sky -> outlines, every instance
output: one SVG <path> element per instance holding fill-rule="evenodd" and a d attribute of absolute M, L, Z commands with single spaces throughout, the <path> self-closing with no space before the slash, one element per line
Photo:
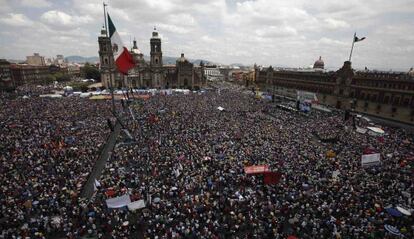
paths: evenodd
<path fill-rule="evenodd" d="M 405 71 L 414 66 L 414 0 L 289 0 L 106 0 L 111 17 L 126 46 L 130 47 L 132 39 L 136 38 L 139 48 L 145 55 L 149 55 L 149 41 L 154 25 L 161 36 L 163 56 L 179 56 L 182 52 L 190 59 L 203 59 L 224 64 L 238 63 L 292 67 L 307 67 L 321 56 L 327 69 L 338 69 L 349 56 L 354 32 L 360 37 L 367 37 L 364 41 L 355 44 L 352 62 L 354 68 L 362 68 Z M 104 21 L 102 0 L 0 0 L 0 58 L 13 59 L 24 59 L 35 52 L 47 57 L 59 55 L 98 56 L 98 37 Z"/>

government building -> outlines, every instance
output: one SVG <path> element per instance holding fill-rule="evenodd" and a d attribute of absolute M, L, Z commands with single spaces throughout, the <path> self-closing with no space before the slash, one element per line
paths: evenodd
<path fill-rule="evenodd" d="M 182 52 L 175 65 L 163 65 L 162 45 L 161 40 L 155 27 L 150 40 L 150 58 L 149 62 L 145 61 L 143 53 L 138 48 L 136 40 L 133 41 L 133 45 L 130 51 L 136 64 L 134 68 L 130 69 L 127 75 L 123 75 L 115 70 L 114 60 L 112 52 L 110 38 L 106 36 L 105 28 L 101 30 L 101 36 L 98 37 L 101 76 L 101 80 L 104 87 L 109 88 L 112 86 L 116 88 L 128 88 L 151 89 L 172 89 L 176 88 L 197 90 L 206 85 L 206 78 L 204 72 L 204 65 L 202 62 L 198 67 L 187 60 Z"/>
<path fill-rule="evenodd" d="M 339 70 L 328 72 L 324 70 L 324 61 L 320 58 L 315 63 L 313 69 L 309 70 L 275 69 L 271 67 L 264 68 L 254 67 L 254 75 L 253 80 L 258 87 L 262 90 L 281 95 L 296 97 L 297 90 L 311 92 L 315 93 L 319 102 L 328 105 L 341 109 L 353 111 L 410 124 L 414 124 L 414 70 L 412 69 L 406 73 L 401 72 L 359 71 L 352 69 L 351 62 L 345 61 L 343 66 Z"/>

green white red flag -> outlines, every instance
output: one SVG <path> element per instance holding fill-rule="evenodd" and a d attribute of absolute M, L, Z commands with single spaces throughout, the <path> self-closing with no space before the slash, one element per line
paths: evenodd
<path fill-rule="evenodd" d="M 129 52 L 127 48 L 123 45 L 122 41 L 108 13 L 108 20 L 109 34 L 111 42 L 112 50 L 114 56 L 114 60 L 117 67 L 118 71 L 124 74 L 127 74 L 129 69 L 133 68 L 135 64 L 132 56 Z"/>

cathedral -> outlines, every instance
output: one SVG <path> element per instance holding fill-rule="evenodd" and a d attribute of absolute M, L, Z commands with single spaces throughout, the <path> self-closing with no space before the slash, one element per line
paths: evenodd
<path fill-rule="evenodd" d="M 135 67 L 129 70 L 128 75 L 123 75 L 117 71 L 114 64 L 114 60 L 112 52 L 110 39 L 106 34 L 105 29 L 102 29 L 101 34 L 98 39 L 99 49 L 101 80 L 104 87 L 109 88 L 112 86 L 116 88 L 123 88 L 154 89 L 172 89 L 176 88 L 183 89 L 190 89 L 197 90 L 206 85 L 206 78 L 204 74 L 204 65 L 201 61 L 200 66 L 196 66 L 185 58 L 183 52 L 174 65 L 163 65 L 161 37 L 160 39 L 158 33 L 154 27 L 150 41 L 150 62 L 145 61 L 142 52 L 138 49 L 136 40 L 133 41 L 133 47 L 129 50 L 135 62 Z"/>

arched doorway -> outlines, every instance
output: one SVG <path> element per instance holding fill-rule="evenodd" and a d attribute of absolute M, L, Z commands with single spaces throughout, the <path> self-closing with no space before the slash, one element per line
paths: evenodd
<path fill-rule="evenodd" d="M 184 88 L 188 88 L 188 79 L 186 78 L 184 78 Z"/>

